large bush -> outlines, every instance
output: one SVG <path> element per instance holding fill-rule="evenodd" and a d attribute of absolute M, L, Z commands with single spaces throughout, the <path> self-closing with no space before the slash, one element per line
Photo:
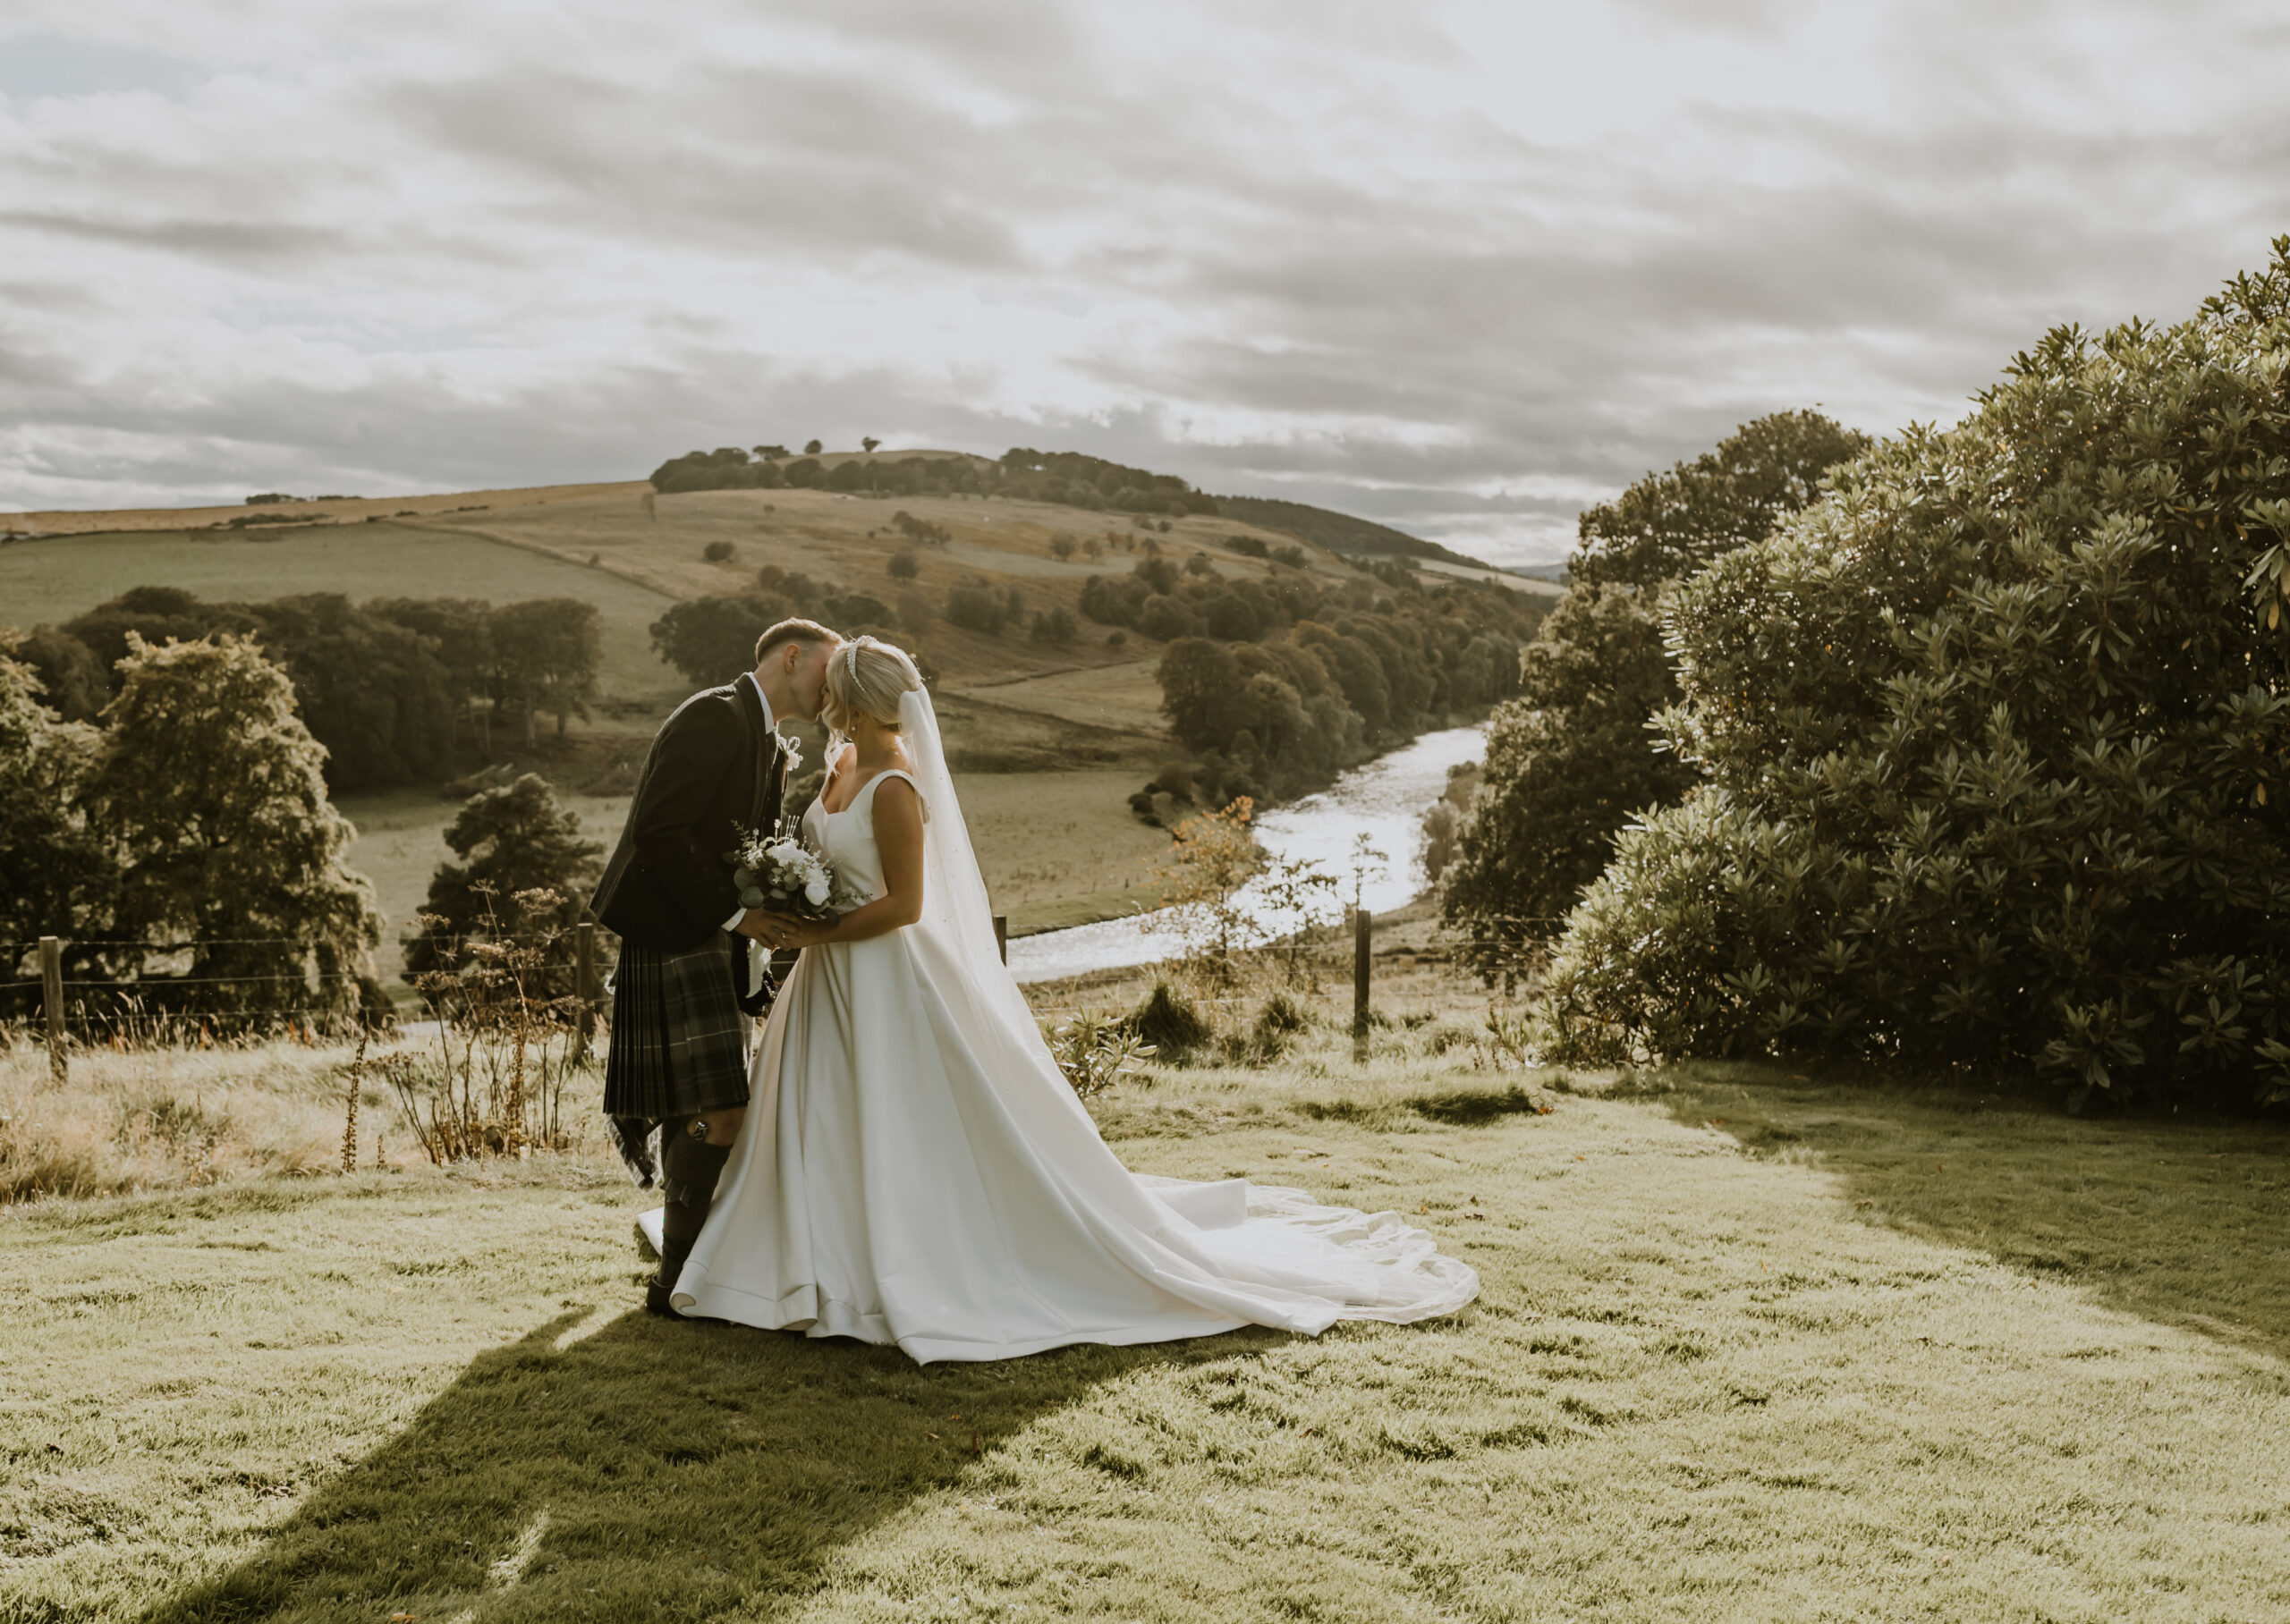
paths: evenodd
<path fill-rule="evenodd" d="M 1836 475 L 1835 492 L 1761 544 L 1722 556 L 1679 593 L 1668 619 L 1686 698 L 1664 726 L 1709 782 L 1622 837 L 1616 860 L 1573 915 L 1549 970 L 1545 1012 L 1554 1049 L 1567 1057 L 1805 1052 L 2048 1072 L 2077 1094 L 2290 1097 L 2290 864 L 2285 843 L 2290 566 L 2290 237 L 2266 275 L 2239 279 L 2184 326 L 2053 332 L 1947 433 L 1915 428 Z"/>
<path fill-rule="evenodd" d="M 1755 419 L 1692 461 L 1646 475 L 1616 499 L 1582 512 L 1569 592 L 1519 658 L 1518 697 L 1498 707 L 1489 730 L 1484 784 L 1459 833 L 1456 858 L 1440 891 L 1444 918 L 1472 931 L 1462 952 L 1488 972 L 1514 966 L 1520 940 L 1546 941 L 1613 855 L 1615 836 L 1635 812 L 1675 803 L 1699 776 L 1687 763 L 1658 747 L 1650 723 L 1680 694 L 1658 622 L 1664 596 L 1720 554 L 1760 539 L 1817 496 L 1824 472 L 1865 450 L 1870 441 L 1815 411 L 1789 411 Z"/>

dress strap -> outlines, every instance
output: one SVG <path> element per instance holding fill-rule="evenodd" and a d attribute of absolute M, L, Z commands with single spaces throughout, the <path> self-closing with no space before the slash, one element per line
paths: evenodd
<path fill-rule="evenodd" d="M 891 768 L 878 772 L 861 788 L 852 803 L 854 807 L 860 799 L 869 798 L 882 781 L 890 778 L 904 779 L 913 790 L 922 808 L 923 819 L 927 823 L 929 817 L 929 805 L 920 785 L 906 769 Z"/>

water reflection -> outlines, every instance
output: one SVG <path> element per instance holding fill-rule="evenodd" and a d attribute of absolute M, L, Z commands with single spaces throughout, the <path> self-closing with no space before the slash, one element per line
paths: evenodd
<path fill-rule="evenodd" d="M 1359 835 L 1387 856 L 1379 872 L 1366 875 L 1361 900 L 1369 909 L 1380 912 L 1405 905 L 1422 892 L 1425 883 L 1421 814 L 1445 788 L 1449 766 L 1480 758 L 1483 746 L 1484 724 L 1426 734 L 1404 748 L 1343 775 L 1329 790 L 1265 813 L 1257 825 L 1260 842 L 1278 859 L 1314 861 L 1339 878 L 1344 901 L 1350 901 L 1353 883 L 1352 857 Z M 1021 983 L 1156 961 L 1179 951 L 1183 943 L 1169 932 L 1147 930 L 1133 917 L 1014 939 L 1009 945 L 1010 966 Z M 1269 929 L 1293 928 L 1302 921 L 1276 920 L 1260 903 L 1250 911 Z"/>

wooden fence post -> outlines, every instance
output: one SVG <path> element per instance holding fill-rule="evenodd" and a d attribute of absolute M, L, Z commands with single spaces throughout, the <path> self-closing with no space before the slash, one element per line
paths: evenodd
<path fill-rule="evenodd" d="M 574 926 L 576 993 L 580 1006 L 576 1020 L 576 1034 L 572 1064 L 581 1064 L 587 1057 L 596 1024 L 598 996 L 595 969 L 595 924 L 583 920 Z"/>
<path fill-rule="evenodd" d="M 1368 1029 L 1370 1003 L 1372 917 L 1370 911 L 1362 908 L 1355 909 L 1355 955 L 1353 985 L 1353 1028 L 1355 1038 L 1364 1041 Z"/>
<path fill-rule="evenodd" d="M 68 1080 L 60 938 L 50 935 L 39 938 L 47 1036 L 51 1063 L 52 1080 L 60 1087 Z"/>
<path fill-rule="evenodd" d="M 993 916 L 993 923 L 997 949 L 1002 963 L 1006 966 L 1007 960 L 1007 916 Z"/>

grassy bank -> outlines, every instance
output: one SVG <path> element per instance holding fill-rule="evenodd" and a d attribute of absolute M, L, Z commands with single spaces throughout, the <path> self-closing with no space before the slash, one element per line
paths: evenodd
<path fill-rule="evenodd" d="M 0 1216 L 0 1359 L 12 1374 L 0 1419 L 0 1619 L 2260 1619 L 2290 1614 L 2290 1188 L 2280 1127 L 2065 1120 L 2035 1102 L 1740 1068 L 1691 1068 L 1629 1080 L 1490 1071 L 1469 1041 L 1472 992 L 1398 963 L 1365 1064 L 1328 1023 L 1268 1069 L 1171 1071 L 1112 1096 L 1100 1121 L 1141 1171 L 1302 1185 L 1337 1202 L 1405 1211 L 1482 1272 L 1481 1300 L 1455 1319 L 1419 1328 L 1340 1327 L 1316 1341 L 1259 1331 L 1149 1349 L 1075 1349 L 996 1366 L 916 1368 L 893 1351 L 645 1318 L 627 1231 L 640 1198 L 594 1154 L 449 1174 L 425 1167 L 14 1208 Z"/>

